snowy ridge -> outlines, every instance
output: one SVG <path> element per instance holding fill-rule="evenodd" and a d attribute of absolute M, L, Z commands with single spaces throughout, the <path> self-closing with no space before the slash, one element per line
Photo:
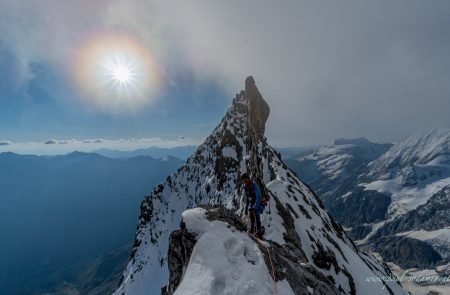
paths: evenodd
<path fill-rule="evenodd" d="M 350 144 L 345 145 L 329 146 L 320 148 L 317 153 L 300 158 L 299 161 L 309 160 L 313 160 L 317 161 L 319 171 L 324 175 L 330 179 L 336 179 L 344 173 L 345 173 L 345 168 L 350 162 L 353 158 L 353 154 L 347 153 L 347 150 L 353 148 L 354 146 Z"/>
<path fill-rule="evenodd" d="M 372 190 L 391 195 L 391 203 L 388 209 L 388 216 L 393 217 L 404 214 L 428 202 L 431 197 L 447 185 L 450 185 L 450 129 L 442 128 L 436 128 L 420 132 L 395 145 L 379 158 L 368 165 L 369 170 L 365 178 L 371 182 L 359 184 L 366 190 Z"/>
<path fill-rule="evenodd" d="M 400 285 L 390 281 L 385 288 L 381 282 L 365 282 L 366 277 L 391 275 L 389 269 L 374 257 L 358 251 L 351 240 L 347 236 L 340 225 L 336 224 L 325 210 L 321 201 L 297 176 L 288 169 L 277 152 L 267 144 L 265 137 L 261 136 L 263 130 L 253 123 L 262 121 L 257 115 L 263 111 L 257 109 L 250 117 L 250 105 L 261 105 L 257 100 L 260 96 L 252 78 L 246 79 L 246 89 L 234 98 L 233 103 L 220 123 L 206 140 L 178 171 L 167 178 L 166 182 L 157 186 L 154 190 L 141 204 L 141 211 L 132 258 L 126 269 L 120 286 L 115 294 L 159 294 L 160 288 L 168 282 L 167 257 L 169 238 L 172 231 L 178 228 L 183 215 L 189 221 L 198 220 L 190 230 L 199 231 L 198 227 L 208 227 L 203 233 L 210 231 L 212 224 L 204 225 L 200 210 L 182 212 L 199 204 L 222 204 L 229 209 L 242 215 L 244 202 L 239 182 L 239 175 L 243 172 L 257 173 L 262 176 L 273 196 L 274 202 L 271 215 L 263 214 L 262 222 L 267 227 L 266 238 L 277 243 L 282 247 L 292 246 L 297 249 L 297 254 L 325 277 L 323 283 L 343 294 L 407 294 Z M 277 281 L 278 286 L 287 290 L 299 290 L 299 286 L 293 286 L 284 281 Z M 253 247 L 253 243 L 239 235 L 235 235 L 236 239 Z M 301 286 L 301 290 L 312 290 L 314 282 L 309 285 Z M 258 273 L 263 276 L 268 275 L 263 267 Z M 202 251 L 194 249 L 195 255 L 202 255 Z M 262 294 L 273 294 L 268 289 Z M 216 294 L 211 291 L 201 294 Z M 297 291 L 292 294 L 304 294 Z"/>
<path fill-rule="evenodd" d="M 445 240 L 449 245 L 450 243 L 450 226 L 447 226 L 447 227 L 440 229 L 432 231 L 427 231 L 422 229 L 414 231 L 403 232 L 396 235 L 404 235 L 424 241 L 436 239 L 441 240 Z"/>
<path fill-rule="evenodd" d="M 450 184 L 450 177 L 424 183 L 414 186 L 404 186 L 402 181 L 403 177 L 399 176 L 395 178 L 387 180 L 377 180 L 368 184 L 362 183 L 364 190 L 371 190 L 389 194 L 391 197 L 391 203 L 388 208 L 387 214 L 391 218 L 405 214 L 410 211 L 415 209 L 421 205 L 426 204 L 433 195 L 434 195 Z"/>
<path fill-rule="evenodd" d="M 450 129 L 444 128 L 434 128 L 429 130 L 418 133 L 395 145 L 378 159 L 371 163 L 369 166 L 371 170 L 369 173 L 370 176 L 381 176 L 387 173 L 394 173 L 413 165 L 428 164 L 437 158 L 443 156 L 440 160 L 448 163 L 449 159 Z"/>
<path fill-rule="evenodd" d="M 335 193 L 342 194 L 348 193 L 346 191 L 341 193 L 340 189 L 349 185 L 343 183 L 355 182 L 360 172 L 361 174 L 368 163 L 382 155 L 392 145 L 386 144 L 373 143 L 364 138 L 346 139 L 341 138 L 335 140 L 332 144 L 321 147 L 316 151 L 310 154 L 301 157 L 297 159 L 301 170 L 309 183 L 313 184 L 317 188 L 325 188 L 319 190 L 321 197 L 326 200 L 329 197 L 334 197 Z"/>

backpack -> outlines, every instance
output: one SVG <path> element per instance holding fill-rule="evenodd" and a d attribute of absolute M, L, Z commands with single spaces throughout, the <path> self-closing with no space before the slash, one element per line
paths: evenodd
<path fill-rule="evenodd" d="M 269 195 L 265 185 L 262 180 L 262 179 L 258 177 L 255 179 L 255 183 L 257 183 L 260 189 L 262 197 L 261 198 L 261 205 L 262 205 L 264 209 L 265 207 L 269 202 L 270 200 L 270 195 Z"/>

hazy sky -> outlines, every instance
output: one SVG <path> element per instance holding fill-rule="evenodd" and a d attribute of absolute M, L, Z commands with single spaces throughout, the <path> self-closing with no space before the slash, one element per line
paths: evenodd
<path fill-rule="evenodd" d="M 325 144 L 338 137 L 367 137 L 374 141 L 398 141 L 417 131 L 436 126 L 450 126 L 450 1 L 249 1 L 154 1 L 126 0 L 118 1 L 0 0 L 0 151 L 7 149 L 10 143 L 39 142 L 55 139 L 68 144 L 103 138 L 108 142 L 138 138 L 158 138 L 158 142 L 200 142 L 216 126 L 230 104 L 232 97 L 242 89 L 245 77 L 251 74 L 271 108 L 266 135 L 273 146 Z M 130 44 L 132 61 L 137 68 L 146 68 L 146 80 L 142 79 L 140 70 L 132 71 L 134 85 L 108 84 L 100 78 L 117 72 L 117 63 L 108 68 L 103 62 L 112 62 L 124 43 Z"/>

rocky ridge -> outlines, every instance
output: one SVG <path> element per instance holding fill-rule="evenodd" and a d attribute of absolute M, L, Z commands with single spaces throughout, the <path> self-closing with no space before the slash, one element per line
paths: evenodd
<path fill-rule="evenodd" d="M 388 282 L 384 288 L 381 282 L 365 282 L 368 276 L 387 276 L 392 275 L 387 267 L 373 256 L 358 250 L 339 224 L 333 220 L 316 194 L 284 164 L 279 153 L 270 146 L 264 136 L 265 124 L 270 110 L 256 87 L 252 77 L 246 79 L 245 90 L 238 94 L 222 120 L 205 141 L 177 172 L 167 178 L 165 182 L 156 186 L 153 192 L 143 200 L 132 256 L 116 294 L 144 294 L 160 292 L 160 287 L 170 282 L 164 292 L 174 292 L 178 281 L 183 287 L 183 275 L 177 275 L 173 265 L 187 266 L 190 249 L 194 248 L 191 254 L 201 258 L 202 253 L 195 252 L 203 238 L 195 236 L 195 231 L 186 230 L 173 233 L 192 211 L 187 209 L 196 207 L 201 204 L 220 205 L 243 217 L 244 200 L 239 181 L 241 172 L 248 172 L 263 179 L 272 195 L 272 215 L 264 214 L 262 220 L 267 226 L 266 236 L 274 257 L 277 276 L 286 280 L 276 281 L 276 286 L 285 287 L 297 294 L 303 294 L 304 290 L 317 290 L 315 294 L 401 294 L 407 294 L 397 282 Z M 224 220 L 236 229 L 242 228 L 232 215 L 221 212 L 228 217 Z M 173 247 L 179 247 L 185 254 L 180 257 L 170 255 L 170 239 Z M 213 285 L 214 278 L 208 288 L 210 295 L 224 286 L 223 281 Z M 287 277 L 285 268 L 292 270 L 292 275 Z M 247 238 L 235 232 L 240 241 Z M 309 267 L 299 267 L 299 263 L 307 263 Z M 254 247 L 258 244 L 254 241 L 247 244 Z M 218 220 L 205 223 L 209 227 Z M 263 266 L 262 273 L 268 269 Z"/>

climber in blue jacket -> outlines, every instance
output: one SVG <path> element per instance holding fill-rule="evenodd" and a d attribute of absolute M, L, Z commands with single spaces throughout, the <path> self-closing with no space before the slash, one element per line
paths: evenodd
<path fill-rule="evenodd" d="M 250 178 L 246 172 L 241 175 L 241 181 L 245 190 L 246 198 L 245 215 L 249 215 L 251 223 L 250 233 L 257 235 L 259 239 L 263 239 L 263 232 L 261 224 L 260 214 L 263 212 L 264 208 L 261 204 L 262 194 L 259 185 L 256 183 L 252 182 Z"/>

